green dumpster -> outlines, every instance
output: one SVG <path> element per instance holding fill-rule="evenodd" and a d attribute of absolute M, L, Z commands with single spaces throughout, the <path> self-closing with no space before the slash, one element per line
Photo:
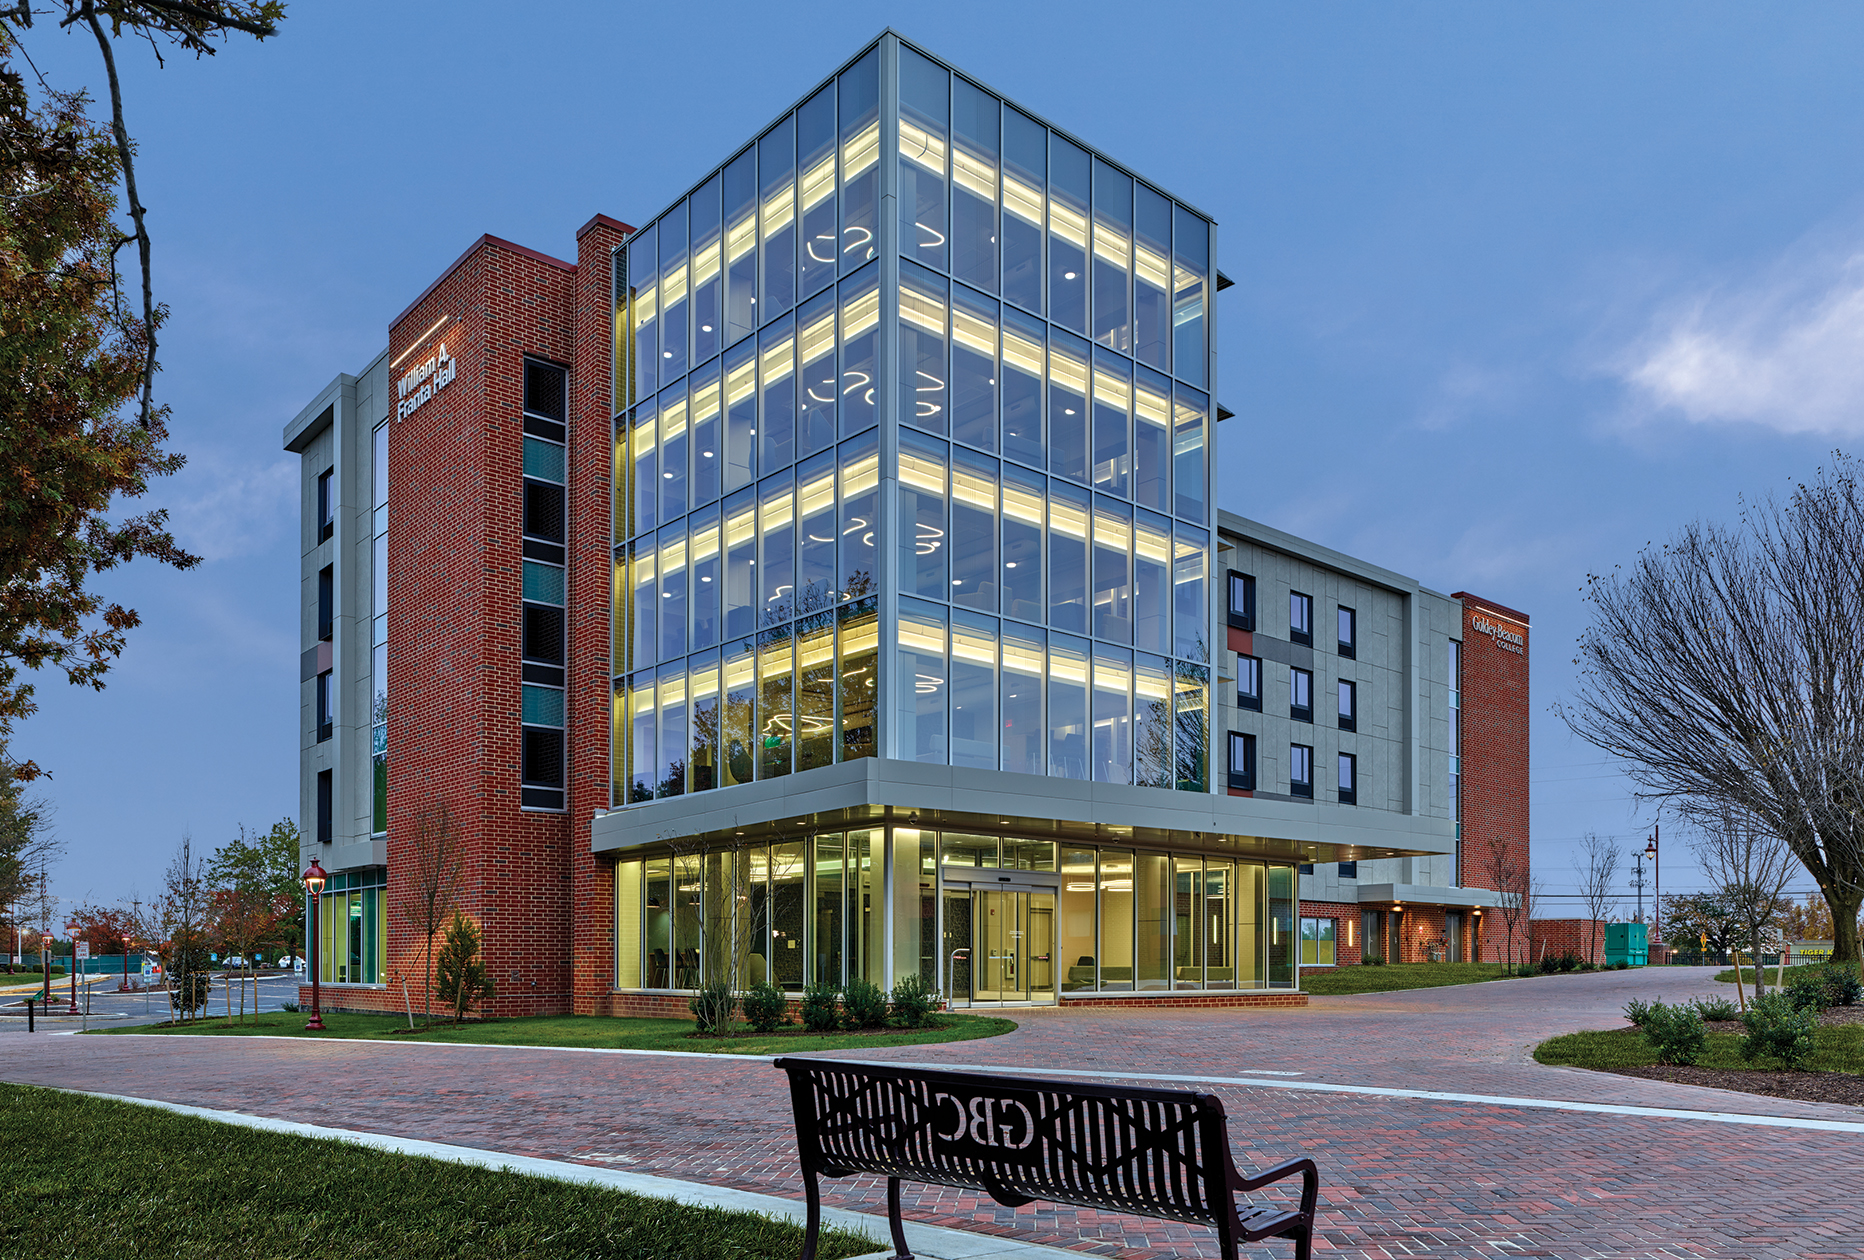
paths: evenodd
<path fill-rule="evenodd" d="M 1648 948 L 1647 925 L 1640 923 L 1607 923 L 1605 927 L 1605 960 L 1608 966 L 1623 962 L 1634 967 L 1641 967 L 1648 964 Z"/>

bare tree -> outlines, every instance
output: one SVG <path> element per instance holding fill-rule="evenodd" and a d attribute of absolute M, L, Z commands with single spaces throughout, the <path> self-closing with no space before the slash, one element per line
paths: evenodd
<path fill-rule="evenodd" d="M 1514 949 L 1517 938 L 1524 932 L 1531 918 L 1533 903 L 1537 899 L 1538 889 L 1531 877 L 1529 862 L 1525 854 L 1518 854 L 1498 837 L 1490 837 L 1489 845 L 1498 901 L 1496 911 L 1503 919 L 1505 938 L 1504 945 L 1505 961 L 1511 970 L 1514 965 Z"/>
<path fill-rule="evenodd" d="M 1705 872 L 1715 881 L 1744 945 L 1750 946 L 1754 965 L 1756 998 L 1764 992 L 1764 978 L 1759 960 L 1764 946 L 1777 937 L 1780 920 L 1790 903 L 1783 894 L 1796 873 L 1797 863 L 1787 843 L 1761 820 L 1730 806 L 1721 810 L 1711 825 L 1702 827 L 1693 847 Z"/>
<path fill-rule="evenodd" d="M 431 1024 L 434 940 L 454 912 L 465 861 L 450 806 L 436 800 L 417 816 L 406 860 L 407 873 L 398 907 L 404 922 L 421 934 L 423 945 L 424 1019 Z"/>
<path fill-rule="evenodd" d="M 1580 680 L 1573 703 L 1556 709 L 1578 735 L 1623 761 L 1646 802 L 1673 804 L 1704 832 L 1715 831 L 1729 810 L 1781 840 L 1816 881 L 1834 917 L 1834 962 L 1859 961 L 1859 906 L 1864 903 L 1864 503 L 1856 460 L 1842 454 L 1785 499 L 1746 504 L 1738 527 L 1692 523 L 1666 544 L 1644 550 L 1629 573 L 1589 578 L 1595 620 L 1579 641 Z"/>
<path fill-rule="evenodd" d="M 1583 840 L 1580 851 L 1581 862 L 1574 865 L 1580 876 L 1581 895 L 1586 907 L 1588 920 L 1593 923 L 1608 918 L 1615 908 L 1616 900 L 1613 891 L 1619 868 L 1621 852 L 1614 844 L 1588 831 Z M 1588 930 L 1588 962 L 1597 963 L 1596 933 Z"/>
<path fill-rule="evenodd" d="M 194 855 L 190 836 L 184 835 L 165 873 L 162 893 L 150 901 L 137 903 L 133 916 L 138 937 L 161 964 L 164 989 L 173 1012 L 184 1020 L 206 1003 L 211 984 L 206 973 L 206 932 L 209 897 L 200 860 Z"/>

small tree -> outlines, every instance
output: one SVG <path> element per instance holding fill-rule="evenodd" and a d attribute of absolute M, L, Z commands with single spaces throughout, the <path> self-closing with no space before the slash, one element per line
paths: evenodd
<path fill-rule="evenodd" d="M 461 1022 L 465 1011 L 495 997 L 495 986 L 480 955 L 481 933 L 477 925 L 456 910 L 446 928 L 445 938 L 436 962 L 434 989 L 443 1000 L 454 1007 L 454 1024 Z"/>
<path fill-rule="evenodd" d="M 1579 872 L 1581 894 L 1586 906 L 1588 919 L 1594 922 L 1607 919 L 1616 907 L 1613 891 L 1619 868 L 1620 850 L 1610 842 L 1590 832 L 1585 835 L 1580 852 L 1581 862 L 1574 867 Z M 1598 963 L 1596 932 L 1588 931 L 1587 961 Z"/>
<path fill-rule="evenodd" d="M 1491 837 L 1488 841 L 1498 900 L 1496 910 L 1503 920 L 1505 936 L 1505 961 L 1511 971 L 1514 966 L 1513 952 L 1517 938 L 1529 923 L 1537 890 L 1532 881 L 1529 864 L 1525 855 L 1519 855 L 1499 837 Z"/>
<path fill-rule="evenodd" d="M 1694 847 L 1703 869 L 1719 886 L 1717 891 L 1728 906 L 1743 945 L 1750 949 L 1754 964 L 1756 999 L 1765 993 L 1764 974 L 1759 962 L 1765 939 L 1773 936 L 1784 909 L 1791 904 L 1782 895 L 1800 866 L 1787 842 L 1754 813 L 1727 805 L 1710 816 Z"/>
<path fill-rule="evenodd" d="M 211 988 L 207 967 L 206 919 L 208 900 L 201 864 L 192 851 L 191 840 L 185 834 L 164 876 L 162 895 L 138 906 L 136 935 L 154 951 L 163 969 L 164 985 L 173 1009 L 185 1019 L 205 1003 Z"/>
<path fill-rule="evenodd" d="M 431 1000 L 435 982 L 433 942 L 450 915 L 457 915 L 456 902 L 464 861 L 450 807 L 436 800 L 417 816 L 407 855 L 407 878 L 398 908 L 404 922 L 422 935 L 424 1018 L 432 1021 Z"/>

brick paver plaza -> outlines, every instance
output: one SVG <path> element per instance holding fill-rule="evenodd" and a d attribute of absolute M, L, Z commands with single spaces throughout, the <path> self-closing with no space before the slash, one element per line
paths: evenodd
<path fill-rule="evenodd" d="M 1260 1084 L 1186 1083 L 1225 1097 L 1239 1164 L 1261 1166 L 1303 1152 L 1319 1161 L 1323 1186 L 1316 1252 L 1351 1257 L 1854 1257 L 1864 1254 L 1859 1188 L 1864 1169 L 1864 1109 L 1795 1102 L 1539 1066 L 1527 1056 L 1532 1043 L 1560 1031 L 1617 1026 L 1627 998 L 1728 991 L 1699 970 L 1556 977 L 1316 1001 L 1304 1011 L 1020 1011 L 1018 1032 L 990 1040 L 849 1055 L 941 1064 L 1217 1077 L 1281 1071 Z M 109 1036 L 8 1038 L 7 1079 L 88 1089 L 662 1175 L 800 1198 L 783 1076 L 761 1060 L 433 1045 Z M 1012 1211 L 970 1194 L 908 1186 L 910 1218 L 1099 1254 L 1148 1258 L 1216 1255 L 1211 1231 L 1040 1203 Z M 1292 1088 L 1319 1083 L 1840 1122 L 1846 1127 L 1787 1126 Z M 873 1182 L 831 1183 L 830 1204 L 884 1213 L 884 1189 Z M 1286 1242 L 1249 1251 L 1250 1256 L 1288 1256 Z"/>

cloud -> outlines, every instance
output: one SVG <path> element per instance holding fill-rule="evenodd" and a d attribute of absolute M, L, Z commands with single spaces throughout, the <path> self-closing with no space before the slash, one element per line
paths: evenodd
<path fill-rule="evenodd" d="M 1757 281 L 1709 288 L 1675 304 L 1651 320 L 1647 332 L 1613 369 L 1650 412 L 1675 414 L 1697 424 L 1755 424 L 1783 433 L 1854 437 L 1864 433 L 1864 252 L 1797 251 Z"/>
<path fill-rule="evenodd" d="M 266 461 L 235 461 L 212 451 L 190 452 L 189 462 L 164 497 L 178 542 L 210 562 L 237 558 L 266 550 L 296 517 L 299 504 L 298 470 L 294 461 L 282 458 Z"/>

